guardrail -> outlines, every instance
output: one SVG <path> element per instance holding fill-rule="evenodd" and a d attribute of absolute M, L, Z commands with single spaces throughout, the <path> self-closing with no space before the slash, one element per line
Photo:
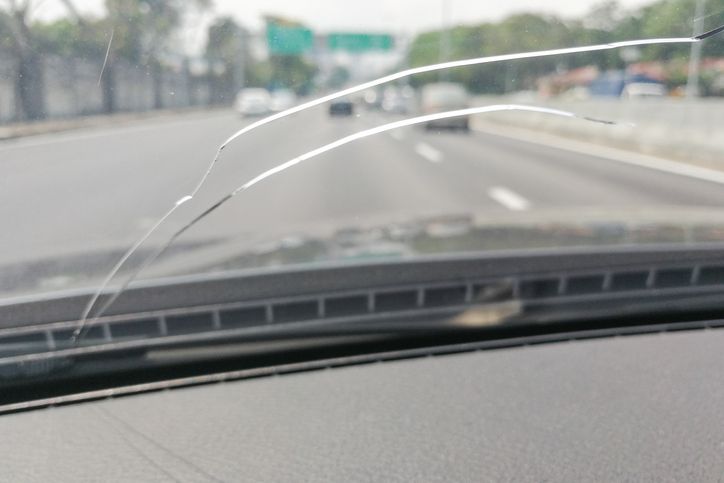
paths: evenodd
<path fill-rule="evenodd" d="M 594 99 L 577 101 L 552 99 L 548 100 L 524 99 L 508 97 L 476 97 L 474 101 L 476 105 L 507 103 L 526 104 L 549 107 L 569 111 L 581 116 L 613 121 L 615 125 L 595 123 L 573 118 L 565 118 L 532 112 L 503 112 L 487 114 L 474 119 L 476 123 L 491 123 L 515 126 L 591 142 L 679 160 L 724 170 L 724 98 L 704 98 L 693 100 L 667 98 L 626 100 L 620 99 Z"/>

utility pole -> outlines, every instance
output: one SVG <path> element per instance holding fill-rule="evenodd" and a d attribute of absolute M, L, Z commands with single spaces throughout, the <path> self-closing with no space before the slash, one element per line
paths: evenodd
<path fill-rule="evenodd" d="M 450 24 L 451 4 L 451 0 L 441 0 L 441 30 L 439 38 L 439 62 L 446 62 L 450 60 L 450 52 L 451 48 L 450 35 Z M 449 69 L 444 69 L 439 72 L 439 80 L 444 81 L 449 80 Z"/>
<path fill-rule="evenodd" d="M 235 88 L 237 92 L 244 88 L 246 84 L 246 72 L 247 56 L 250 47 L 248 43 L 250 39 L 250 35 L 244 27 L 239 28 L 239 40 L 240 44 L 239 53 L 239 57 L 235 65 L 235 71 L 234 75 L 235 83 Z"/>
<path fill-rule="evenodd" d="M 702 42 L 692 42 L 689 62 L 687 83 L 686 88 L 686 98 L 694 98 L 699 96 L 699 76 Z M 697 0 L 695 11 L 694 26 L 694 30 L 693 35 L 698 35 L 702 33 L 703 29 L 703 17 L 706 0 Z"/>

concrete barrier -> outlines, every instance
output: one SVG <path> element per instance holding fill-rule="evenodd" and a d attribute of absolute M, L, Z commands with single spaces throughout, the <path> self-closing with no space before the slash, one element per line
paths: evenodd
<path fill-rule="evenodd" d="M 157 100 L 154 79 L 147 67 L 120 60 L 114 64 L 113 109 L 115 113 L 152 111 L 159 108 L 172 109 L 199 106 L 210 106 L 212 102 L 211 81 L 205 77 L 192 78 L 187 69 L 164 68 L 160 73 L 159 95 Z M 104 114 L 103 88 L 99 80 L 103 64 L 103 58 L 91 59 L 45 55 L 40 64 L 42 72 L 42 89 L 39 94 L 42 101 L 44 121 L 73 119 L 91 115 Z M 18 73 L 17 62 L 9 52 L 0 50 L 0 126 L 25 121 L 15 89 Z"/>
<path fill-rule="evenodd" d="M 589 122 L 583 119 L 559 117 L 541 113 L 509 111 L 476 116 L 473 123 L 483 126 L 487 123 L 498 125 L 508 125 L 590 142 L 668 158 L 708 167 L 724 170 L 724 99 L 706 98 L 695 100 L 673 99 L 649 99 L 631 100 L 603 99 L 575 101 L 547 100 L 525 100 L 513 97 L 476 97 L 475 105 L 510 103 L 548 107 L 572 112 L 579 116 L 614 121 L 615 125 Z"/>
<path fill-rule="evenodd" d="M 151 119 L 176 118 L 182 116 L 204 116 L 225 111 L 232 112 L 228 107 L 212 106 L 195 106 L 175 109 L 164 109 L 145 111 L 120 113 L 108 115 L 84 116 L 70 118 L 24 123 L 0 124 L 0 142 L 26 137 L 90 128 L 109 127 L 114 127 L 124 124 Z"/>

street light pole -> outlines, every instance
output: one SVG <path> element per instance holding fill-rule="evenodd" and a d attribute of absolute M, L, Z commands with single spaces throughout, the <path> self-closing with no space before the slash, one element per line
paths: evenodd
<path fill-rule="evenodd" d="M 246 66 L 247 60 L 246 58 L 249 51 L 249 47 L 248 43 L 250 35 L 243 26 L 239 30 L 239 57 L 235 65 L 236 71 L 234 76 L 235 80 L 235 87 L 237 92 L 244 88 L 246 84 Z"/>
<path fill-rule="evenodd" d="M 691 48 L 686 89 L 686 98 L 693 98 L 699 96 L 699 73 L 701 56 L 702 42 L 693 42 Z M 697 0 L 695 11 L 694 28 L 693 35 L 698 35 L 702 33 L 703 29 L 703 17 L 706 0 Z"/>

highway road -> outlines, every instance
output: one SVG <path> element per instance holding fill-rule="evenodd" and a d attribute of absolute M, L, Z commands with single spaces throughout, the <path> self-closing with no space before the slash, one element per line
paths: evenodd
<path fill-rule="evenodd" d="M 178 243 L 187 244 L 229 240 L 253 242 L 309 231 L 310 226 L 332 230 L 380 220 L 401 220 L 436 214 L 482 213 L 494 220 L 532 219 L 564 213 L 573 221 L 593 209 L 624 215 L 647 210 L 672 211 L 693 208 L 721 212 L 724 208 L 724 186 L 714 182 L 645 167 L 591 149 L 588 153 L 558 145 L 524 140 L 499 132 L 431 133 L 415 128 L 405 128 L 352 143 L 296 166 L 244 192 L 191 230 Z M 33 290 L 75 286 L 67 268 L 77 263 L 92 266 L 95 280 L 177 200 L 192 190 L 222 141 L 248 122 L 227 110 L 132 122 L 110 128 L 102 128 L 33 137 L 0 143 L 0 218 L 4 227 L 0 241 L 0 292 L 21 292 L 35 283 Z M 224 194 L 272 166 L 348 134 L 397 119 L 378 113 L 366 113 L 350 118 L 331 118 L 320 108 L 262 128 L 230 145 L 197 198 L 182 206 L 148 245 L 157 243 Z"/>

